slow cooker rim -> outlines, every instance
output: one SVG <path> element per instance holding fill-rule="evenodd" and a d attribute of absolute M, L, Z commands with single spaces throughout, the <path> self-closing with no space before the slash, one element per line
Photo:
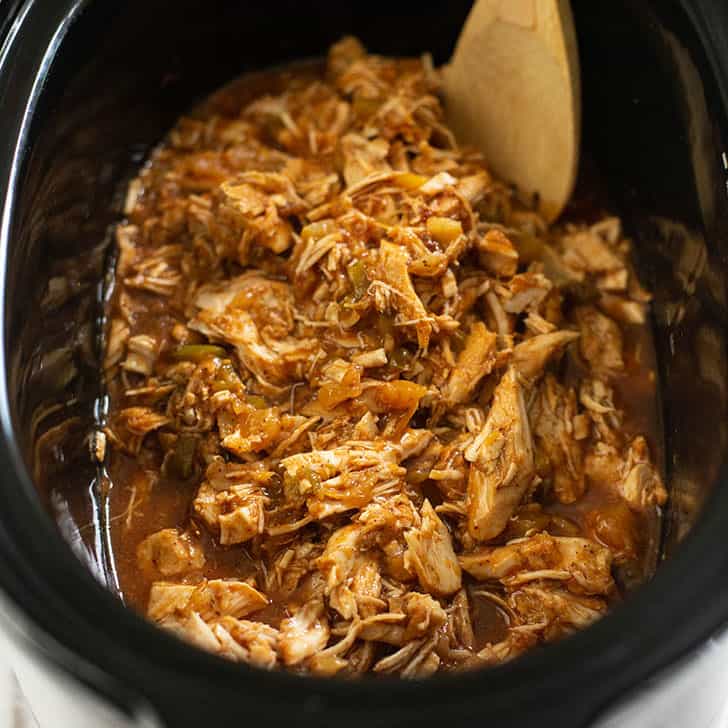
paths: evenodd
<path fill-rule="evenodd" d="M 728 574 L 728 554 L 722 556 L 711 544 L 719 543 L 722 532 L 721 514 L 728 514 L 727 472 L 722 473 L 698 523 L 672 559 L 661 566 L 656 576 L 626 603 L 591 628 L 561 642 L 488 671 L 439 676 L 423 682 L 403 682 L 396 679 L 349 681 L 302 677 L 283 672 L 268 673 L 228 662 L 197 650 L 163 633 L 129 610 L 97 582 L 69 550 L 41 506 L 16 444 L 7 389 L 6 347 L 0 358 L 0 414 L 2 433 L 0 464 L 6 474 L 5 487 L 18 490 L 0 512 L 0 545 L 11 558 L 0 562 L 0 583 L 16 605 L 30 616 L 41 632 L 40 642 L 56 641 L 118 681 L 145 694 L 144 678 L 133 680 L 121 664 L 143 665 L 152 674 L 172 673 L 203 684 L 221 679 L 226 689 L 239 690 L 244 680 L 251 691 L 258 685 L 275 686 L 305 701 L 311 694 L 346 702 L 361 697 L 372 710 L 379 704 L 429 692 L 434 680 L 446 688 L 447 703 L 462 698 L 490 699 L 501 707 L 516 699 L 520 704 L 554 700 L 553 684 L 572 674 L 571 686 L 584 685 L 586 695 L 592 693 L 592 707 L 670 663 L 715 631 L 728 618 L 728 586 L 720 577 Z M 33 109 L 42 91 L 43 80 L 66 30 L 87 5 L 89 0 L 69 0 L 51 13 L 38 9 L 38 0 L 27 1 L 0 53 L 0 85 L 5 85 L 6 112 L 0 127 L 16 144 L 0 151 L 0 193 L 4 202 L 0 241 L 0 279 L 4 280 L 21 171 L 30 151 L 27 144 Z M 680 616 L 690 619 L 658 649 L 640 655 L 640 644 L 653 637 L 657 624 L 669 626 Z M 11 61 L 23 37 L 34 38 L 33 49 L 25 48 L 26 55 L 33 55 L 32 73 L 15 73 Z M 58 620 L 59 616 L 74 624 L 86 618 L 93 640 L 69 634 Z M 700 594 L 711 597 L 697 614 L 687 597 Z M 641 632 L 639 616 L 647 614 L 653 605 L 662 619 L 651 620 Z M 669 585 L 678 586 L 679 600 L 665 605 Z M 705 571 L 692 568 L 706 553 L 712 556 Z M 533 683 L 530 702 L 522 688 Z M 108 615 L 102 624 L 92 618 L 98 614 Z M 5 321 L 6 303 L 3 299 L 1 315 Z M 32 538 L 26 525 L 36 526 Z M 48 644 L 48 655 L 53 657 L 53 646 Z M 583 654 L 593 655 L 585 665 Z M 125 655 L 124 662 L 112 655 Z M 11 75 L 16 84 L 6 84 Z"/>

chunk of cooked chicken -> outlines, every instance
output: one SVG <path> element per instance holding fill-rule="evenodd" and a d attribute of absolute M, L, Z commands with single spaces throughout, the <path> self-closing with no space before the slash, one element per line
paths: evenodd
<path fill-rule="evenodd" d="M 433 441 L 434 435 L 429 429 L 418 429 L 410 428 L 403 433 L 399 443 L 399 449 L 400 461 L 407 460 L 412 457 L 416 457 L 422 454 Z"/>
<path fill-rule="evenodd" d="M 488 665 L 503 663 L 515 658 L 534 646 L 539 642 L 538 632 L 528 626 L 520 626 L 509 629 L 506 638 L 496 643 L 489 643 L 476 653 L 476 659 L 481 663 Z"/>
<path fill-rule="evenodd" d="M 452 406 L 466 401 L 470 398 L 481 379 L 492 371 L 496 361 L 496 334 L 488 330 L 484 323 L 478 322 L 473 324 L 444 389 L 443 395 L 448 405 Z"/>
<path fill-rule="evenodd" d="M 137 561 L 141 569 L 151 572 L 156 572 L 164 576 L 174 576 L 201 569 L 205 563 L 204 552 L 198 543 L 187 533 L 181 533 L 175 528 L 167 528 L 159 531 L 145 538 L 137 547 Z"/>
<path fill-rule="evenodd" d="M 461 587 L 461 570 L 454 552 L 451 536 L 447 527 L 438 516 L 428 500 L 425 500 L 421 509 L 421 523 L 404 534 L 409 549 L 405 558 L 409 558 L 417 574 L 421 587 L 432 594 L 444 596 L 456 592 Z"/>
<path fill-rule="evenodd" d="M 265 524 L 265 512 L 264 507 L 267 500 L 261 488 L 255 484 L 234 484 L 223 490 L 219 490 L 206 480 L 201 485 L 193 502 L 193 508 L 195 513 L 213 533 L 219 533 L 220 544 L 229 545 L 246 542 L 264 531 Z"/>
<path fill-rule="evenodd" d="M 190 328 L 203 334 L 215 341 L 222 341 L 234 346 L 241 363 L 265 386 L 285 384 L 294 376 L 303 370 L 303 366 L 318 349 L 318 342 L 314 339 L 287 336 L 283 333 L 290 329 L 289 293 L 288 286 L 246 274 L 235 280 L 231 290 L 226 286 L 212 285 L 199 290 L 194 302 L 199 310 L 196 317 L 188 323 Z"/>
<path fill-rule="evenodd" d="M 386 416 L 386 423 L 382 431 L 382 436 L 396 440 L 403 436 L 412 418 L 428 391 L 424 386 L 408 380 L 401 379 L 392 381 L 365 381 L 364 390 L 359 400 L 371 412 Z"/>
<path fill-rule="evenodd" d="M 638 436 L 631 443 L 628 450 L 625 470 L 626 474 L 619 487 L 621 493 L 630 506 L 636 509 L 642 509 L 656 505 L 660 506 L 664 504 L 667 498 L 667 492 L 658 471 L 651 461 L 648 445 L 644 437 Z"/>
<path fill-rule="evenodd" d="M 201 648 L 235 661 L 245 662 L 266 669 L 272 669 L 278 662 L 277 646 L 278 642 L 278 631 L 263 623 L 236 619 L 232 617 L 225 617 L 218 621 L 207 623 L 197 612 L 192 612 L 188 617 L 170 616 L 159 622 L 161 626 L 187 641 Z"/>
<path fill-rule="evenodd" d="M 158 342 L 155 337 L 143 334 L 135 336 L 129 338 L 127 344 L 127 354 L 126 358 L 122 364 L 124 370 L 148 376 L 152 374 L 158 353 Z"/>
<path fill-rule="evenodd" d="M 230 397 L 229 407 L 223 400 L 223 395 L 218 399 L 223 405 L 217 413 L 217 421 L 222 447 L 239 457 L 244 458 L 249 454 L 273 449 L 281 439 L 285 417 L 280 412 L 277 408 L 263 408 L 239 402 Z"/>
<path fill-rule="evenodd" d="M 363 526 L 353 523 L 341 528 L 329 538 L 324 551 L 318 559 L 316 563 L 318 567 L 327 578 L 329 589 L 343 583 L 351 573 L 356 565 L 361 560 L 360 543 L 364 530 Z"/>
<path fill-rule="evenodd" d="M 563 387 L 553 375 L 547 375 L 540 385 L 530 410 L 530 417 L 536 450 L 536 460 L 538 473 L 544 479 L 549 479 L 552 483 L 554 494 L 562 503 L 572 503 L 582 496 L 585 486 L 583 467 L 582 445 L 576 438 L 574 432 L 574 420 L 577 414 L 576 395 L 574 390 Z"/>
<path fill-rule="evenodd" d="M 515 368 L 510 367 L 495 390 L 491 408 L 484 426 L 465 452 L 465 459 L 472 463 L 469 474 L 467 497 L 468 531 L 473 538 L 480 541 L 496 537 L 505 527 L 510 517 L 530 486 L 535 473 L 531 433 L 525 405 L 523 389 Z"/>
<path fill-rule="evenodd" d="M 470 602 L 466 588 L 461 588 L 453 599 L 451 607 L 448 616 L 449 626 L 450 630 L 454 637 L 455 644 L 460 645 L 467 650 L 471 651 L 475 645 L 475 635 L 471 615 Z"/>
<path fill-rule="evenodd" d="M 401 318 L 400 325 L 413 326 L 416 332 L 418 345 L 423 350 L 427 348 L 430 338 L 432 327 L 432 319 L 414 289 L 407 267 L 408 262 L 406 252 L 403 247 L 382 239 L 379 252 L 379 269 L 378 276 L 384 285 L 376 286 L 375 299 L 381 299 L 381 310 L 391 308 L 398 312 Z"/>
<path fill-rule="evenodd" d="M 404 612 L 407 617 L 404 636 L 405 640 L 432 634 L 441 628 L 447 621 L 447 614 L 438 601 L 428 595 L 415 592 L 410 592 L 405 599 Z"/>
<path fill-rule="evenodd" d="M 496 228 L 488 230 L 482 238 L 478 240 L 477 247 L 480 253 L 479 259 L 484 268 L 495 275 L 506 277 L 516 274 L 519 258 L 518 252 L 510 239 L 500 230 Z"/>
<path fill-rule="evenodd" d="M 366 563 L 367 557 L 361 543 L 364 533 L 363 527 L 358 524 L 352 524 L 338 529 L 328 540 L 324 553 L 316 560 L 316 565 L 326 579 L 326 590 L 328 594 L 335 593 L 333 606 L 346 619 L 351 619 L 359 612 L 355 597 L 351 589 L 351 583 L 355 571 Z"/>
<path fill-rule="evenodd" d="M 278 654 L 279 632 L 267 624 L 228 617 L 224 617 L 212 627 L 219 644 L 218 651 L 221 655 L 238 661 L 242 661 L 264 669 L 272 669 L 278 663 Z"/>
<path fill-rule="evenodd" d="M 223 283 L 209 283 L 202 286 L 196 293 L 194 303 L 197 308 L 212 315 L 220 315 L 230 308 L 248 313 L 263 336 L 274 338 L 281 338 L 293 331 L 294 321 L 294 303 L 291 287 L 286 283 L 268 278 L 262 271 L 250 270 Z"/>
<path fill-rule="evenodd" d="M 564 252 L 563 258 L 565 263 L 575 270 L 594 274 L 611 273 L 617 271 L 624 270 L 624 263 L 607 242 L 596 232 L 592 229 L 583 229 L 563 236 L 561 242 Z"/>
<path fill-rule="evenodd" d="M 593 307 L 587 306 L 580 306 L 575 311 L 575 318 L 580 330 L 580 352 L 595 373 L 606 376 L 611 376 L 619 372 L 624 368 L 622 335 L 618 326 L 614 321 Z"/>
<path fill-rule="evenodd" d="M 503 546 L 488 547 L 460 557 L 460 564 L 465 571 L 482 581 L 497 579 L 512 587 L 540 580 L 552 580 L 560 582 L 570 591 L 583 594 L 608 595 L 613 591 L 614 585 L 611 574 L 612 555 L 608 548 L 588 539 L 572 537 L 556 537 L 541 533 L 530 537 L 513 541 Z"/>
<path fill-rule="evenodd" d="M 231 616 L 237 618 L 242 618 L 267 606 L 269 602 L 267 597 L 247 582 L 233 579 L 212 579 L 204 582 L 197 587 L 190 597 L 189 607 L 200 614 L 204 619 L 208 620 L 223 616 Z"/>
<path fill-rule="evenodd" d="M 160 626 L 186 641 L 201 649 L 216 653 L 220 652 L 221 646 L 213 631 L 212 626 L 207 623 L 196 613 L 192 612 L 188 615 L 179 616 L 175 615 L 169 616 L 158 622 Z"/>
<path fill-rule="evenodd" d="M 447 621 L 447 614 L 438 601 L 429 595 L 412 591 L 405 595 L 390 599 L 390 612 L 380 614 L 362 621 L 358 629 L 358 637 L 369 642 L 380 642 L 397 647 L 404 645 L 413 640 L 431 637 L 442 629 Z"/>
<path fill-rule="evenodd" d="M 638 436 L 626 447 L 623 456 L 615 446 L 600 442 L 588 453 L 585 462 L 586 473 L 592 481 L 611 492 L 621 495 L 633 510 L 640 511 L 656 505 L 663 505 L 667 498 L 667 493 L 658 470 L 652 462 L 646 440 L 643 436 Z"/>
<path fill-rule="evenodd" d="M 267 597 L 245 581 L 215 579 L 203 582 L 198 585 L 185 585 L 166 582 L 154 582 L 150 591 L 148 610 L 149 617 L 157 621 L 175 614 L 197 612 L 205 621 L 224 616 L 241 618 L 265 607 L 269 603 Z"/>
<path fill-rule="evenodd" d="M 623 474 L 623 462 L 620 452 L 614 445 L 599 441 L 587 452 L 584 462 L 586 476 L 591 483 L 612 491 L 616 490 Z"/>
<path fill-rule="evenodd" d="M 184 612 L 190 602 L 190 598 L 196 587 L 192 585 L 158 581 L 153 583 L 150 589 L 147 611 L 147 616 L 154 621 L 160 621 L 167 617 Z"/>
<path fill-rule="evenodd" d="M 632 301 L 622 296 L 605 293 L 599 298 L 599 306 L 602 311 L 613 319 L 622 323 L 627 324 L 641 325 L 646 322 L 647 314 L 647 308 L 645 302 Z"/>
<path fill-rule="evenodd" d="M 361 382 L 363 367 L 356 363 L 350 363 L 340 359 L 336 359 L 322 368 L 322 376 L 317 400 L 325 410 L 331 410 L 343 402 L 359 396 L 363 390 Z"/>
<path fill-rule="evenodd" d="M 386 160 L 389 152 L 389 143 L 384 139 L 380 138 L 369 140 L 360 134 L 349 134 L 341 138 L 340 147 L 344 162 L 343 176 L 347 186 L 354 185 L 366 177 L 377 172 L 387 171 L 391 168 Z"/>
<path fill-rule="evenodd" d="M 425 677 L 437 671 L 441 661 L 435 650 L 436 642 L 435 638 L 412 641 L 396 652 L 378 661 L 373 668 L 374 672 L 389 673 L 398 673 L 403 677 Z"/>
<path fill-rule="evenodd" d="M 305 499 L 308 511 L 312 518 L 319 520 L 335 514 L 366 506 L 376 496 L 381 496 L 398 491 L 405 471 L 397 462 L 397 449 L 386 444 L 372 442 L 368 447 L 356 446 L 344 447 L 326 451 L 316 451 L 294 455 L 281 461 L 291 492 L 295 492 L 299 498 Z"/>
<path fill-rule="evenodd" d="M 103 368 L 105 372 L 109 371 L 119 363 L 125 355 L 127 342 L 130 334 L 130 330 L 126 323 L 119 318 L 115 318 L 110 321 L 106 338 L 106 349 L 103 364 Z"/>
<path fill-rule="evenodd" d="M 371 603 L 371 599 L 380 597 L 381 586 L 381 570 L 387 575 L 406 581 L 414 579 L 414 573 L 406 560 L 404 532 L 418 522 L 419 515 L 408 497 L 402 494 L 386 499 L 378 499 L 362 510 L 357 522 L 340 528 L 329 538 L 323 553 L 316 561 L 316 565 L 326 579 L 326 591 L 332 605 L 344 618 L 351 619 L 361 610 L 361 603 Z"/>
<path fill-rule="evenodd" d="M 262 504 L 262 499 L 256 499 L 247 505 L 238 506 L 228 513 L 220 515 L 218 520 L 220 531 L 220 544 L 227 545 L 242 543 L 249 540 L 263 531 L 264 515 Z"/>
<path fill-rule="evenodd" d="M 307 204 L 298 196 L 290 179 L 284 175 L 257 171 L 243 173 L 239 178 L 222 184 L 220 190 L 224 206 L 233 213 L 232 218 L 239 220 L 241 231 L 252 240 L 270 249 L 275 253 L 281 253 L 287 250 L 293 242 L 293 229 L 286 216 L 305 210 Z"/>
<path fill-rule="evenodd" d="M 111 420 L 110 425 L 105 431 L 110 440 L 118 445 L 131 454 L 138 454 L 142 446 L 144 439 L 148 434 L 166 426 L 170 421 L 167 416 L 159 413 L 150 407 L 144 406 L 133 406 L 121 410 Z"/>
<path fill-rule="evenodd" d="M 583 629 L 604 614 L 607 609 L 607 602 L 600 597 L 584 596 L 559 589 L 552 589 L 534 585 L 526 585 L 509 594 L 508 603 L 520 624 L 535 626 L 547 641 L 573 633 L 576 629 Z"/>
<path fill-rule="evenodd" d="M 615 445 L 619 443 L 622 424 L 622 414 L 616 407 L 614 403 L 614 393 L 612 387 L 602 380 L 594 378 L 586 379 L 582 380 L 579 392 L 579 400 L 585 409 L 585 413 L 589 418 L 594 426 L 598 439 L 602 442 Z"/>
<path fill-rule="evenodd" d="M 325 647 L 328 641 L 330 633 L 328 623 L 324 614 L 324 606 L 323 601 L 318 600 L 310 602 L 298 609 L 294 615 L 281 621 L 279 648 L 282 659 L 286 665 L 296 665 Z"/>
<path fill-rule="evenodd" d="M 523 341 L 514 348 L 512 360 L 512 364 L 522 377 L 527 381 L 533 381 L 540 377 L 546 365 L 551 358 L 561 352 L 567 345 L 580 337 L 579 333 L 566 330 L 560 330 L 553 332 L 537 335 Z"/>
<path fill-rule="evenodd" d="M 528 272 L 513 276 L 509 284 L 509 290 L 512 296 L 504 305 L 505 312 L 518 314 L 528 310 L 537 310 L 552 288 L 552 282 L 541 273 Z"/>
<path fill-rule="evenodd" d="M 275 595 L 280 600 L 288 599 L 298 588 L 301 583 L 315 568 L 315 559 L 322 553 L 323 546 L 305 540 L 299 535 L 299 540 L 281 549 L 271 561 L 271 565 L 265 577 L 265 587 L 267 592 Z"/>

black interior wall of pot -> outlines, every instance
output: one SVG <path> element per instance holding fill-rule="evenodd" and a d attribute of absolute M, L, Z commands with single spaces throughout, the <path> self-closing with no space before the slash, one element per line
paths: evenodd
<path fill-rule="evenodd" d="M 725 129 L 720 89 L 709 81 L 708 62 L 698 28 L 694 30 L 680 3 L 573 3 L 580 37 L 584 99 L 584 149 L 593 157 L 630 234 L 635 237 L 635 253 L 642 281 L 653 294 L 653 320 L 658 355 L 666 450 L 665 466 L 672 496 L 666 520 L 664 551 L 668 554 L 691 528 L 725 460 L 726 432 L 726 245 L 728 241 L 728 200 L 721 128 Z M 706 25 L 713 30 L 724 22 L 727 8 L 717 2 L 705 11 L 716 13 Z"/>

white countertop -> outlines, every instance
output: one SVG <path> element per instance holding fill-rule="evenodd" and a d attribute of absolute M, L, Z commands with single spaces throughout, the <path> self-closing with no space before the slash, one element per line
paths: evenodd
<path fill-rule="evenodd" d="M 38 728 L 38 724 L 33 716 L 26 699 L 10 666 L 6 663 L 4 655 L 0 654 L 0 727 L 5 728 Z"/>

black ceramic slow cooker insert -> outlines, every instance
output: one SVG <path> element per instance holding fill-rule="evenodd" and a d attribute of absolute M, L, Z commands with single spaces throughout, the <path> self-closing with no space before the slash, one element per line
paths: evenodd
<path fill-rule="evenodd" d="M 185 645 L 128 611 L 97 577 L 105 577 L 103 532 L 88 550 L 64 526 L 64 509 L 51 487 L 38 496 L 33 469 L 35 446 L 44 429 L 37 408 L 56 402 L 81 423 L 92 423 L 99 390 L 98 363 L 94 334 L 110 227 L 119 218 L 124 185 L 179 114 L 216 87 L 246 71 L 318 55 L 345 33 L 357 34 L 372 52 L 412 56 L 430 50 L 438 64 L 448 59 L 470 3 L 280 1 L 272 4 L 199 0 L 6 0 L 0 9 L 0 200 L 0 266 L 3 338 L 0 350 L 0 577 L 2 624 L 26 655 L 76 682 L 141 725 L 184 727 L 208 724 L 394 726 L 419 725 L 584 726 L 616 700 L 640 690 L 646 679 L 685 655 L 728 622 L 728 485 L 726 466 L 728 376 L 726 370 L 728 214 L 728 5 L 722 0 L 572 1 L 580 49 L 584 113 L 583 155 L 596 170 L 635 244 L 642 281 L 655 295 L 653 310 L 665 434 L 666 471 L 671 497 L 663 538 L 664 561 L 653 580 L 604 619 L 580 634 L 496 668 L 411 682 L 383 679 L 323 680 L 231 664 Z M 54 478 L 76 478 L 79 488 L 99 488 L 89 459 L 80 448 L 63 450 Z M 74 280 L 66 295 L 49 305 L 49 282 L 62 269 Z"/>

